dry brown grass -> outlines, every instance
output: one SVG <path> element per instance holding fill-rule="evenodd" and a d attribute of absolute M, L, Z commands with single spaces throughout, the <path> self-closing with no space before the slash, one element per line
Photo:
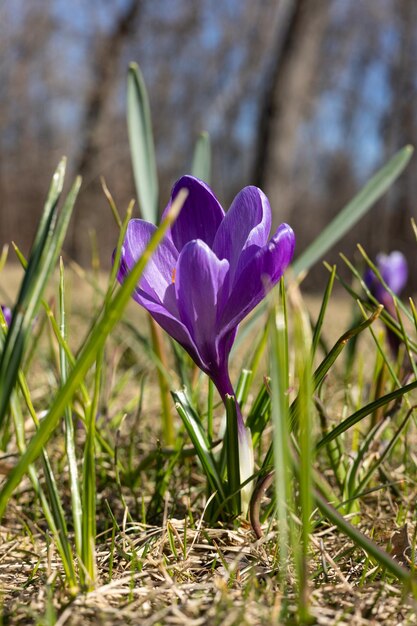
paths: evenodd
<path fill-rule="evenodd" d="M 0 526 L 0 598 L 3 605 L 3 625 L 115 626 L 127 624 L 146 626 L 162 624 L 187 626 L 212 625 L 231 626 L 279 624 L 284 604 L 288 624 L 297 618 L 296 579 L 288 580 L 287 597 L 282 596 L 277 561 L 277 528 L 265 526 L 265 536 L 257 541 L 248 523 L 242 519 L 237 528 L 223 527 L 210 528 L 202 519 L 204 491 L 198 466 L 180 468 L 172 476 L 159 518 L 152 525 L 137 523 L 138 500 L 147 508 L 152 499 L 154 475 L 153 470 L 131 489 L 124 488 L 123 493 L 130 517 L 121 502 L 112 464 L 103 456 L 98 487 L 98 522 L 100 533 L 97 542 L 98 583 L 91 593 L 70 597 L 66 591 L 62 568 L 28 482 L 22 482 Z M 317 526 L 312 538 L 310 599 L 313 622 L 325 626 L 342 625 L 369 626 L 379 624 L 392 626 L 417 624 L 417 607 L 392 578 L 383 576 L 337 529 L 324 522 Z M 415 485 L 410 478 L 407 492 L 393 494 L 388 487 L 365 498 L 361 504 L 361 530 L 386 548 L 401 510 L 412 531 L 414 526 Z M 79 287 L 80 278 L 73 274 L 68 279 L 74 312 L 75 348 L 82 340 L 93 298 L 91 290 Z M 151 378 L 146 393 L 146 412 L 140 423 L 141 435 L 137 450 L 138 458 L 155 448 L 158 399 Z M 334 341 L 347 327 L 351 315 L 345 299 L 337 297 L 332 300 L 326 332 L 329 342 Z M 111 413 L 122 411 L 138 388 L 136 379 L 123 388 Z M 14 297 L 21 270 L 13 269 L 3 276 L 6 292 Z M 119 445 L 122 452 L 130 443 L 133 418 L 129 416 L 122 426 Z M 62 462 L 62 441 L 54 442 L 57 468 L 65 474 L 66 469 Z M 390 476 L 393 482 L 405 482 L 404 468 L 392 466 Z M 317 315 L 319 300 L 312 297 L 307 300 L 313 316 Z M 133 304 L 129 313 L 137 324 L 144 317 Z M 69 494 L 65 480 L 61 486 L 65 503 L 69 515 Z M 39 393 L 39 403 L 47 403 L 47 383 Z M 112 523 L 105 504 L 107 498 L 117 524 Z M 119 358 L 117 340 L 112 348 L 111 359 Z M 44 374 L 32 378 L 32 385 L 41 384 Z M 334 400 L 341 387 L 336 381 Z M 6 463 L 16 462 L 12 456 Z"/>

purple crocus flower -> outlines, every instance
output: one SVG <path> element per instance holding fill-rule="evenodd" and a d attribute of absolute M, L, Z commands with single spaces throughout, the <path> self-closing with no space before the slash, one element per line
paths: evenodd
<path fill-rule="evenodd" d="M 198 366 L 213 380 L 223 400 L 227 394 L 235 395 L 228 372 L 228 359 L 236 334 L 238 325 L 266 295 L 267 291 L 279 281 L 293 256 L 295 239 L 292 229 L 286 224 L 281 224 L 270 240 L 271 211 L 268 199 L 260 189 L 252 186 L 244 188 L 236 197 L 226 214 L 210 188 L 202 181 L 191 176 L 183 176 L 174 186 L 166 212 L 181 188 L 188 189 L 188 195 L 177 219 L 147 265 L 133 296 L 136 301 L 148 310 L 157 323 L 184 347 Z M 140 219 L 134 219 L 129 222 L 122 250 L 118 279 L 122 281 L 141 256 L 157 226 Z M 247 435 L 242 417 L 238 408 L 238 429 L 240 440 L 244 440 Z"/>
<path fill-rule="evenodd" d="M 255 187 L 246 187 L 236 197 L 226 215 L 210 188 L 203 182 L 191 176 L 184 176 L 174 186 L 166 212 L 181 188 L 186 188 L 189 194 L 175 223 L 148 263 L 133 296 L 171 336 L 184 347 L 199 367 L 211 377 L 222 397 L 233 392 L 229 380 L 227 363 L 238 325 L 265 296 L 267 291 L 278 282 L 293 257 L 295 239 L 293 231 L 288 225 L 282 224 L 270 240 L 271 212 L 268 200 L 261 190 Z M 139 219 L 133 219 L 129 223 L 122 249 L 121 264 L 118 276 L 120 283 L 140 257 L 156 229 L 154 225 Z"/>
<path fill-rule="evenodd" d="M 399 295 L 403 289 L 408 279 L 408 266 L 405 256 L 399 251 L 393 251 L 388 255 L 381 253 L 376 256 L 376 265 L 385 283 L 395 295 Z M 368 269 L 365 273 L 364 278 L 365 283 L 372 294 L 386 309 L 395 320 L 396 316 L 396 311 L 393 300 L 391 295 L 380 281 L 372 270 Z M 400 342 L 397 336 L 391 329 L 387 328 L 387 337 L 394 356 L 397 356 Z"/>

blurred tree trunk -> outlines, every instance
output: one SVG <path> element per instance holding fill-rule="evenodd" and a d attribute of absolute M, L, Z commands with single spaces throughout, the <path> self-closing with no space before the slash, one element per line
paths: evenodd
<path fill-rule="evenodd" d="M 299 193 L 296 182 L 296 152 L 298 132 L 301 124 L 306 117 L 310 108 L 316 92 L 316 83 L 315 78 L 320 60 L 321 46 L 323 35 L 327 25 L 329 0 L 294 0 L 287 4 L 283 18 L 286 28 L 278 28 L 274 62 L 261 110 L 255 166 L 255 179 L 269 197 L 274 211 L 274 222 L 288 220 L 296 228 L 296 214 L 293 216 Z"/>
<path fill-rule="evenodd" d="M 143 4 L 143 0 L 130 0 L 115 22 L 111 30 L 103 36 L 96 49 L 92 72 L 92 86 L 87 96 L 84 115 L 81 125 L 80 133 L 81 137 L 79 154 L 75 166 L 75 173 L 81 175 L 83 179 L 82 193 L 84 197 L 82 205 L 85 209 L 74 214 L 68 250 L 69 254 L 80 262 L 85 264 L 91 257 L 91 248 L 89 240 L 86 235 L 97 227 L 104 228 L 106 223 L 111 225 L 111 214 L 98 216 L 96 203 L 100 185 L 99 180 L 99 163 L 100 129 L 108 102 L 118 78 L 121 54 L 124 46 L 129 37 L 136 31 L 138 18 Z M 86 199 L 87 195 L 91 196 L 91 206 Z"/>
<path fill-rule="evenodd" d="M 417 55 L 415 29 L 417 21 L 417 3 L 413 0 L 397 0 L 396 7 L 396 16 L 401 44 L 391 65 L 390 77 L 392 100 L 390 114 L 385 121 L 386 160 L 406 144 L 415 143 L 417 134 L 415 106 L 416 96 L 415 71 Z M 415 240 L 410 224 L 411 217 L 415 214 L 415 206 L 417 194 L 417 164 L 414 157 L 401 179 L 399 183 L 393 187 L 386 196 L 384 222 L 377 233 L 380 237 L 379 245 L 388 251 L 394 248 L 407 249 L 409 258 L 415 257 Z M 414 289 L 417 285 L 414 277 Z"/>

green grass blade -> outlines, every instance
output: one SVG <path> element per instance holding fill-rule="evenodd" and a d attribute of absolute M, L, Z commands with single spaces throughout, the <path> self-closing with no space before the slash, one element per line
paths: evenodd
<path fill-rule="evenodd" d="M 317 450 L 326 445 L 356 424 L 379 408 L 388 404 L 394 400 L 397 400 L 407 393 L 417 388 L 417 381 L 414 381 L 406 385 L 387 394 L 368 404 L 357 411 L 344 420 L 317 443 Z"/>
<path fill-rule="evenodd" d="M 414 149 L 410 146 L 406 146 L 395 155 L 383 168 L 379 170 L 365 186 L 338 214 L 305 251 L 293 264 L 293 270 L 296 276 L 310 268 L 325 255 L 328 250 L 341 239 L 387 190 L 404 170 L 411 158 Z"/>
<path fill-rule="evenodd" d="M 210 184 L 211 178 L 211 146 L 209 133 L 204 131 L 200 133 L 195 146 L 191 171 L 194 176 L 204 181 L 208 184 Z"/>
<path fill-rule="evenodd" d="M 381 454 L 368 470 L 364 477 L 360 481 L 354 492 L 352 493 L 352 497 L 356 497 L 358 493 L 362 492 L 365 488 L 375 472 L 379 468 L 390 453 L 398 441 L 402 433 L 406 427 L 411 416 L 416 407 L 414 406 L 409 409 L 406 415 L 387 445 Z"/>
<path fill-rule="evenodd" d="M 315 325 L 313 337 L 312 342 L 312 352 L 313 358 L 316 353 L 317 348 L 319 343 L 325 315 L 332 291 L 334 283 L 336 272 L 336 266 L 333 266 L 325 291 L 320 309 L 317 321 Z"/>
<path fill-rule="evenodd" d="M 323 258 L 327 251 L 349 231 L 353 226 L 372 206 L 383 194 L 402 172 L 407 165 L 413 153 L 413 148 L 407 145 L 395 155 L 368 183 L 340 212 L 334 219 L 320 234 L 306 250 L 292 263 L 292 270 L 296 276 L 309 269 L 318 261 Z M 241 343 L 257 320 L 265 311 L 266 303 L 262 302 L 257 308 L 255 312 L 246 323 L 234 344 L 235 349 Z"/>
<path fill-rule="evenodd" d="M 271 416 L 273 428 L 273 458 L 275 473 L 275 489 L 276 509 L 279 531 L 279 556 L 281 585 L 285 588 L 290 567 L 288 560 L 288 550 L 290 534 L 289 514 L 293 508 L 292 495 L 292 476 L 290 456 L 289 403 L 287 395 L 289 376 L 288 341 L 287 319 L 284 289 L 281 289 L 281 298 L 271 313 L 269 321 L 269 339 L 271 383 Z"/>
<path fill-rule="evenodd" d="M 386 552 L 378 547 L 372 540 L 367 537 L 350 523 L 316 491 L 315 494 L 316 503 L 322 514 L 333 524 L 347 536 L 359 547 L 376 560 L 380 566 L 385 568 L 401 581 L 406 582 L 411 582 L 411 574 Z"/>
<path fill-rule="evenodd" d="M 152 223 L 156 224 L 158 220 L 158 185 L 156 163 L 149 102 L 146 87 L 140 69 L 136 63 L 131 63 L 128 70 L 127 87 L 127 119 L 129 140 L 135 184 L 141 212 L 144 219 Z"/>
<path fill-rule="evenodd" d="M 319 365 L 314 373 L 314 389 L 317 389 L 324 379 L 329 370 L 350 340 L 358 335 L 375 322 L 381 314 L 383 307 L 381 306 L 376 310 L 364 321 L 350 329 L 338 339 L 328 354 Z"/>
<path fill-rule="evenodd" d="M 365 321 L 350 329 L 340 337 L 315 371 L 313 377 L 313 390 L 315 391 L 323 381 L 326 375 L 350 339 L 356 336 L 376 320 L 379 316 L 383 307 L 381 306 L 376 310 Z M 298 399 L 296 398 L 293 402 L 290 408 L 290 415 L 291 429 L 296 430 L 298 422 Z M 265 457 L 262 466 L 261 473 L 271 468 L 273 455 L 273 445 L 271 444 Z M 328 433 L 322 440 L 328 443 L 327 438 L 332 434 Z"/>
<path fill-rule="evenodd" d="M 301 541 L 299 546 L 292 546 L 297 557 L 299 585 L 299 615 L 300 623 L 307 623 L 311 619 L 309 608 L 310 599 L 309 570 L 310 534 L 312 527 L 311 517 L 313 512 L 312 486 L 313 482 L 312 473 L 314 461 L 313 428 L 312 414 L 314 409 L 313 402 L 312 349 L 312 341 L 309 322 L 301 301 L 297 298 L 294 303 L 294 322 L 295 364 L 296 376 L 299 381 L 298 402 L 298 414 L 299 418 L 298 441 L 300 454 L 299 469 L 299 498 L 301 513 Z"/>
<path fill-rule="evenodd" d="M 91 590 L 94 586 L 96 581 L 96 563 L 95 556 L 96 534 L 96 465 L 95 442 L 96 421 L 101 384 L 102 374 L 102 367 L 104 355 L 104 349 L 102 345 L 98 352 L 95 371 L 93 400 L 89 408 L 86 424 L 87 433 L 84 451 L 84 457 L 82 483 L 83 484 L 82 497 L 82 564 L 86 571 L 87 575 L 87 589 Z"/>
<path fill-rule="evenodd" d="M 69 584 L 71 594 L 76 592 L 77 588 L 74 570 L 72 566 L 72 557 L 68 559 L 68 551 L 63 547 L 62 540 L 68 544 L 68 535 L 62 536 L 62 528 L 60 532 L 55 522 L 56 516 L 52 511 L 44 491 L 39 481 L 35 467 L 31 464 L 28 468 L 28 475 L 35 493 L 39 499 L 49 530 L 56 541 L 56 546 L 61 558 L 66 577 Z M 10 406 L 12 416 L 15 427 L 16 442 L 18 449 L 21 455 L 26 449 L 24 419 L 20 407 L 16 391 L 14 390 L 11 395 Z M 66 548 L 70 547 L 67 544 Z"/>
<path fill-rule="evenodd" d="M 51 527 L 55 537 L 57 545 L 70 588 L 75 589 L 76 585 L 76 580 L 72 548 L 69 540 L 67 526 L 64 512 L 58 488 L 49 459 L 46 449 L 42 449 L 42 457 L 43 469 L 45 478 L 46 492 L 51 508 L 53 523 Z M 19 370 L 18 377 L 19 385 L 28 410 L 37 429 L 39 426 L 39 420 L 33 405 L 28 386 L 23 372 Z M 24 434 L 24 426 L 22 423 L 22 434 Z"/>
<path fill-rule="evenodd" d="M 217 491 L 219 499 L 223 501 L 226 496 L 225 490 L 214 459 L 210 449 L 210 444 L 199 419 L 189 401 L 185 391 L 177 391 L 172 393 L 176 408 L 183 422 L 185 428 L 191 440 L 206 475 L 208 481 L 213 492 Z"/>
<path fill-rule="evenodd" d="M 366 454 L 373 443 L 380 440 L 380 436 L 387 426 L 387 421 L 381 421 L 381 422 L 372 427 L 366 435 L 359 448 L 347 473 L 346 478 L 345 492 L 348 499 L 353 500 L 355 494 L 359 490 L 357 489 L 358 481 L 359 471 L 366 458 Z"/>
<path fill-rule="evenodd" d="M 259 442 L 262 434 L 270 419 L 271 405 L 271 398 L 269 390 L 267 386 L 263 383 L 253 403 L 246 421 L 246 425 L 251 431 L 254 448 Z"/>
<path fill-rule="evenodd" d="M 75 391 L 82 383 L 86 373 L 93 363 L 99 350 L 110 332 L 121 318 L 133 291 L 149 259 L 178 214 L 187 195 L 186 191 L 181 190 L 162 224 L 154 234 L 143 254 L 111 301 L 104 314 L 90 334 L 82 349 L 75 365 L 69 375 L 66 383 L 58 393 L 47 415 L 42 421 L 36 434 L 29 443 L 26 451 L 5 482 L 0 493 L 0 519 L 7 505 L 8 500 L 26 472 L 29 465 L 41 454 L 43 447 L 49 439 L 72 397 Z"/>
<path fill-rule="evenodd" d="M 59 165 L 53 177 L 44 208 L 32 248 L 30 256 L 13 313 L 12 322 L 6 337 L 0 360 L 0 379 L 3 383 L 0 387 L 0 428 L 8 406 L 11 391 L 16 381 L 18 371 L 22 361 L 25 347 L 32 330 L 32 322 L 40 305 L 43 290 L 52 271 L 51 260 L 48 253 L 56 239 L 57 205 L 62 190 L 65 171 L 65 160 L 63 159 Z"/>
<path fill-rule="evenodd" d="M 72 517 L 74 529 L 76 553 L 80 559 L 82 552 L 82 511 L 76 453 L 74 427 L 70 404 L 66 405 L 64 414 L 65 430 L 65 443 L 68 462 L 70 487 L 71 493 Z M 66 321 L 65 298 L 64 267 L 61 257 L 60 265 L 59 301 L 60 317 L 60 335 L 66 343 L 67 340 L 67 328 Z M 59 342 L 59 352 L 61 376 L 61 386 L 65 385 L 68 375 L 68 358 L 63 344 Z M 84 568 L 80 566 L 80 577 L 83 584 L 84 581 Z"/>

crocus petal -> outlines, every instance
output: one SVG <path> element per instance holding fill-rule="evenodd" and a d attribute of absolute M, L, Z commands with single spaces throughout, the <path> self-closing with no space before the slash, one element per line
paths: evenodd
<path fill-rule="evenodd" d="M 166 292 L 168 288 L 172 283 L 175 277 L 175 270 L 178 254 L 175 248 L 169 240 L 164 239 L 155 250 L 147 264 L 144 271 L 139 285 L 141 289 L 160 302 L 164 302 Z M 156 230 L 156 226 L 140 219 L 134 219 L 129 222 L 122 250 L 121 263 L 121 273 L 129 271 L 140 258 L 147 246 L 152 236 Z"/>
<path fill-rule="evenodd" d="M 205 364 L 202 359 L 198 349 L 187 327 L 178 319 L 173 315 L 161 304 L 153 300 L 145 293 L 138 288 L 133 295 L 134 299 L 146 309 L 160 326 L 173 338 L 184 347 L 184 349 L 188 352 L 195 362 L 201 369 L 205 369 Z"/>
<path fill-rule="evenodd" d="M 407 282 L 408 274 L 408 267 L 407 262 L 403 254 L 397 250 L 388 255 L 382 254 L 378 254 L 376 258 L 377 265 L 382 277 L 392 291 L 398 296 Z"/>
<path fill-rule="evenodd" d="M 178 307 L 181 320 L 188 329 L 206 366 L 206 371 L 213 371 L 218 365 L 220 356 L 216 352 L 217 322 L 218 310 L 222 306 L 223 284 L 230 265 L 227 260 L 219 260 L 207 244 L 200 240 L 195 240 L 188 243 L 181 252 L 178 260 L 175 285 Z"/>
<path fill-rule="evenodd" d="M 171 237 L 174 244 L 179 252 L 190 240 L 199 239 L 205 242 L 208 246 L 212 246 L 218 228 L 224 217 L 224 212 L 220 204 L 215 196 L 208 186 L 202 181 L 194 177 L 186 175 L 179 179 L 175 184 L 172 190 L 171 196 L 171 200 L 164 212 L 164 216 L 169 209 L 174 199 L 181 189 L 186 188 L 189 193 L 186 199 L 178 217 L 173 225 L 171 229 Z"/>
<path fill-rule="evenodd" d="M 291 228 L 286 224 L 282 224 L 268 244 L 259 250 L 236 279 L 232 286 L 228 301 L 223 312 L 219 323 L 222 333 L 226 333 L 232 328 L 238 325 L 248 314 L 264 297 L 269 289 L 273 287 L 281 277 L 292 259 L 295 245 L 295 237 Z"/>
<path fill-rule="evenodd" d="M 230 267 L 229 279 L 232 283 L 236 273 L 240 272 L 256 252 L 267 244 L 271 225 L 271 211 L 268 199 L 260 189 L 252 185 L 243 189 L 235 198 L 230 208 L 218 229 L 213 245 L 213 250 L 219 258 L 229 259 Z"/>

